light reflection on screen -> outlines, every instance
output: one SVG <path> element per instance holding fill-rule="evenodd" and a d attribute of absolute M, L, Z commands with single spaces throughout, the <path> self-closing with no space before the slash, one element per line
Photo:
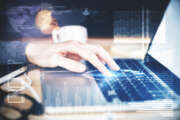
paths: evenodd
<path fill-rule="evenodd" d="M 180 63 L 179 65 L 180 57 L 180 53 L 179 55 L 180 47 L 180 20 L 180 13 L 179 15 L 180 7 L 180 1 L 176 0 L 172 0 L 174 1 L 171 1 L 168 7 L 163 18 L 156 34 L 153 40 L 153 42 L 149 52 L 149 54 L 174 73 L 180 78 Z"/>

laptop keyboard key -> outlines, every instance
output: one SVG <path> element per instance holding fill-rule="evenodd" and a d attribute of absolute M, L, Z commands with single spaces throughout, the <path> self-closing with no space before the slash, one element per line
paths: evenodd
<path fill-rule="evenodd" d="M 123 80 L 125 81 L 122 81 L 123 86 L 124 85 L 126 92 L 128 92 L 128 95 L 129 93 L 132 98 L 132 100 L 137 101 L 138 101 L 142 100 L 142 96 L 141 98 L 140 96 L 136 90 L 130 83 L 128 80 Z"/>

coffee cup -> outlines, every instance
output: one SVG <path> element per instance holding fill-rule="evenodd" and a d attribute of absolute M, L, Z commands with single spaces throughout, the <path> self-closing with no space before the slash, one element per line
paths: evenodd
<path fill-rule="evenodd" d="M 61 27 L 58 29 L 54 30 L 52 34 L 54 44 L 55 43 L 56 43 L 68 41 L 70 40 L 77 41 L 84 43 L 86 42 L 88 37 L 87 30 L 84 26 L 76 25 L 69 25 L 67 26 Z"/>

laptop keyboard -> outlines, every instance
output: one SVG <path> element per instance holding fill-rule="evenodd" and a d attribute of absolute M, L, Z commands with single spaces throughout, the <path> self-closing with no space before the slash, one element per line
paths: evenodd
<path fill-rule="evenodd" d="M 91 75 L 95 78 L 96 81 L 104 96 L 108 102 L 112 102 L 113 100 L 118 99 L 121 101 L 127 102 L 132 101 L 142 101 L 160 99 L 172 99 L 173 97 L 173 92 L 172 94 L 164 84 L 160 81 L 154 78 L 152 74 L 145 69 L 140 63 L 135 60 L 120 60 L 116 61 L 119 65 L 121 69 L 118 71 L 112 71 L 112 76 L 106 76 L 102 75 L 98 70 L 93 71 Z"/>

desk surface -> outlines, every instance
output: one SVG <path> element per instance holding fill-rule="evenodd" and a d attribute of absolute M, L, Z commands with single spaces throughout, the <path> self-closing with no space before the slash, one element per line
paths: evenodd
<path fill-rule="evenodd" d="M 180 111 L 137 111 L 135 112 L 131 111 L 133 112 L 129 112 L 109 113 L 91 113 L 65 114 L 61 114 L 49 115 L 45 114 L 41 116 L 30 116 L 30 119 L 33 120 L 45 120 L 63 119 L 70 120 L 68 119 L 89 120 L 93 120 L 91 119 L 98 120 L 106 119 L 109 120 L 145 120 L 143 119 L 149 120 L 156 119 L 161 120 L 159 119 L 166 120 L 175 120 L 180 118 Z M 138 43 L 129 44 L 123 43 L 124 44 L 113 45 L 113 43 L 111 40 L 97 41 L 94 39 L 88 42 L 94 44 L 102 44 L 103 46 L 112 56 L 117 57 L 136 58 L 143 58 L 143 57 L 145 54 L 147 48 L 147 44 L 144 44 L 143 47 L 143 51 L 142 49 L 142 45 Z M 29 71 L 28 75 L 32 80 L 32 86 L 41 98 L 42 98 L 41 84 L 40 77 L 40 71 L 39 69 L 35 69 L 30 71 Z M 30 105 L 31 104 L 27 102 L 29 101 L 24 101 L 24 103 L 17 103 L 13 105 L 23 108 Z M 31 92 L 27 90 L 26 90 L 22 92 L 32 96 Z"/>

